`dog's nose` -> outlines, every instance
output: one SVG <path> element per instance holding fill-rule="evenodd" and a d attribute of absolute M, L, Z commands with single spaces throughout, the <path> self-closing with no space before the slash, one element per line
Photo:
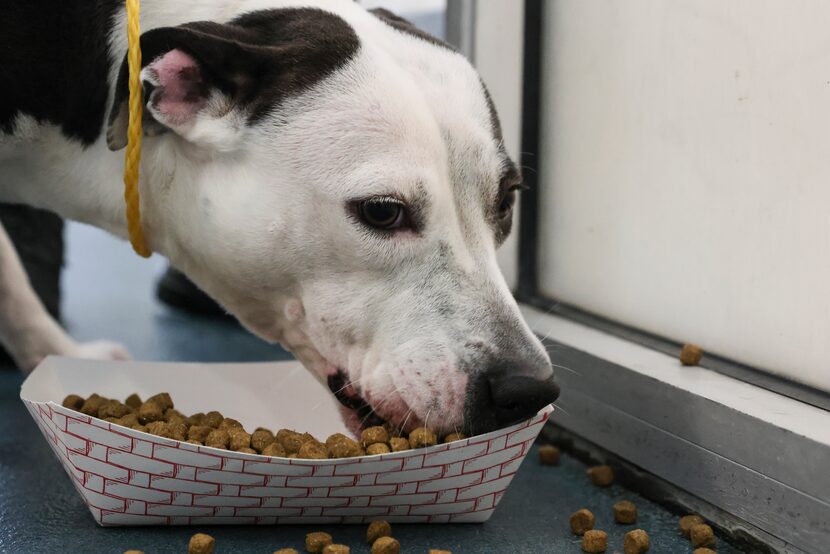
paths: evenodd
<path fill-rule="evenodd" d="M 519 374 L 513 375 L 507 374 L 495 376 L 483 374 L 468 386 L 467 401 L 466 426 L 471 434 L 480 434 L 504 427 L 532 417 L 540 410 L 558 398 L 560 390 L 553 376 L 543 379 L 529 377 Z"/>

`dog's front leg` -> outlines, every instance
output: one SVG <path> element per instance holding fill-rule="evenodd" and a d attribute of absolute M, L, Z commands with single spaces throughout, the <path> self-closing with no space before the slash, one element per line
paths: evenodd
<path fill-rule="evenodd" d="M 18 367 L 25 372 L 30 371 L 47 355 L 57 355 L 101 359 L 127 359 L 129 354 L 119 345 L 104 341 L 80 344 L 73 340 L 49 314 L 37 296 L 31 285 L 15 249 L 1 223 L 0 226 L 0 342 L 11 355 Z"/>

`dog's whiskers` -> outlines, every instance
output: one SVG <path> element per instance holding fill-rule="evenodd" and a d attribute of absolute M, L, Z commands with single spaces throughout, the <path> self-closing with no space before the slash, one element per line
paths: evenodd
<path fill-rule="evenodd" d="M 569 412 L 568 412 L 555 403 L 552 403 L 555 409 L 561 411 L 568 416 L 570 416 Z"/>
<path fill-rule="evenodd" d="M 565 370 L 578 376 L 582 376 L 583 375 L 579 372 L 568 367 L 560 365 L 554 364 L 552 364 L 552 367 Z"/>

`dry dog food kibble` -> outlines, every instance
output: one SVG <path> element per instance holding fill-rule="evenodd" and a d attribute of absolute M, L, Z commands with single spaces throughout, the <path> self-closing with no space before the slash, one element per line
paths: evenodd
<path fill-rule="evenodd" d="M 305 546 L 308 553 L 322 553 L 325 547 L 333 543 L 332 535 L 324 532 L 314 532 L 306 534 Z"/>
<path fill-rule="evenodd" d="M 393 452 L 399 452 L 411 449 L 410 448 L 410 444 L 408 439 L 401 437 L 392 437 L 389 442 L 390 448 Z"/>
<path fill-rule="evenodd" d="M 625 534 L 624 539 L 624 554 L 644 554 L 649 550 L 650 544 L 649 538 L 646 532 L 641 529 L 635 529 Z"/>
<path fill-rule="evenodd" d="M 551 445 L 543 445 L 539 447 L 539 458 L 540 462 L 544 465 L 558 465 L 560 458 L 560 453 L 559 449 L 555 446 Z"/>
<path fill-rule="evenodd" d="M 693 552 L 693 554 L 716 554 L 716 552 L 709 548 L 704 548 L 696 548 Z"/>
<path fill-rule="evenodd" d="M 632 524 L 636 522 L 637 516 L 637 508 L 631 501 L 621 501 L 614 504 L 612 509 L 613 509 L 614 518 L 615 522 L 622 524 Z"/>
<path fill-rule="evenodd" d="M 602 487 L 610 486 L 614 480 L 614 473 L 612 468 L 607 465 L 593 466 L 587 470 L 587 474 L 593 483 L 594 485 Z"/>
<path fill-rule="evenodd" d="M 377 539 L 372 545 L 371 554 L 400 554 L 400 543 L 392 537 L 385 536 Z"/>
<path fill-rule="evenodd" d="M 684 344 L 681 351 L 679 358 L 683 366 L 695 366 L 699 364 L 702 358 L 703 352 L 702 348 L 700 346 L 693 344 Z"/>
<path fill-rule="evenodd" d="M 367 455 L 373 455 L 391 453 L 390 449 L 388 445 L 384 443 L 377 443 L 367 446 L 366 451 Z"/>
<path fill-rule="evenodd" d="M 270 430 L 262 428 L 257 428 L 251 436 L 251 446 L 260 453 L 269 445 L 275 442 L 275 436 Z"/>
<path fill-rule="evenodd" d="M 427 554 L 452 554 L 452 551 L 434 549 L 430 549 Z"/>
<path fill-rule="evenodd" d="M 690 537 L 693 547 L 714 547 L 716 542 L 712 528 L 708 524 L 701 523 L 691 527 L 690 532 Z"/>
<path fill-rule="evenodd" d="M 688 515 L 680 518 L 679 523 L 679 528 L 682 535 L 688 538 L 690 537 L 690 533 L 691 527 L 695 525 L 705 523 L 704 519 L 698 515 Z"/>
<path fill-rule="evenodd" d="M 261 454 L 265 456 L 310 459 L 348 458 L 369 455 L 387 454 L 438 444 L 438 438 L 433 430 L 426 428 L 415 429 L 408 436 L 397 431 L 393 437 L 389 426 L 369 427 L 361 433 L 360 442 L 340 433 L 332 435 L 322 442 L 310 434 L 282 428 L 276 434 L 260 426 L 250 435 L 238 420 L 224 417 L 219 411 L 201 412 L 188 416 L 176 409 L 169 393 L 155 394 L 144 401 L 136 394 L 130 395 L 124 403 L 92 393 L 87 399 L 77 395 L 69 395 L 63 399 L 64 406 L 113 423 L 158 436 L 200 446 L 230 450 L 247 454 Z M 461 432 L 444 436 L 445 443 L 466 438 Z"/>
<path fill-rule="evenodd" d="M 377 520 L 370 523 L 367 529 L 366 535 L 366 539 L 369 544 L 372 544 L 381 537 L 388 537 L 392 535 L 391 525 L 386 520 Z"/>
<path fill-rule="evenodd" d="M 188 554 L 214 554 L 215 542 L 214 538 L 207 534 L 197 533 L 191 537 L 188 546 Z"/>
<path fill-rule="evenodd" d="M 389 440 L 389 435 L 387 429 L 381 426 L 373 426 L 375 427 L 370 427 L 362 431 L 361 436 L 361 443 L 364 448 L 368 448 L 370 445 L 382 443 L 387 443 Z"/>
<path fill-rule="evenodd" d="M 325 547 L 322 552 L 324 554 L 350 554 L 350 549 L 348 546 L 340 544 L 332 544 Z"/>
<path fill-rule="evenodd" d="M 143 551 L 135 550 L 129 550 L 127 551 L 126 551 L 122 554 L 144 554 L 144 552 Z"/>
<path fill-rule="evenodd" d="M 299 554 L 299 553 L 296 549 L 292 548 L 282 548 L 272 553 L 275 554 Z"/>
<path fill-rule="evenodd" d="M 443 443 L 448 443 L 453 442 L 467 438 L 463 433 L 454 432 L 456 433 L 447 434 L 444 438 Z M 443 551 L 436 550 L 433 552 L 447 552 Z"/>
<path fill-rule="evenodd" d="M 607 533 L 599 530 L 589 530 L 583 535 L 582 546 L 582 550 L 587 553 L 596 554 L 605 552 L 607 548 Z"/>
<path fill-rule="evenodd" d="M 582 535 L 593 528 L 595 520 L 595 518 L 592 512 L 586 509 L 581 509 L 571 514 L 569 521 L 572 532 L 577 535 Z"/>
<path fill-rule="evenodd" d="M 422 427 L 413 430 L 409 435 L 409 441 L 411 448 L 415 448 L 433 446 L 437 444 L 437 438 L 434 432 L 428 428 Z"/>

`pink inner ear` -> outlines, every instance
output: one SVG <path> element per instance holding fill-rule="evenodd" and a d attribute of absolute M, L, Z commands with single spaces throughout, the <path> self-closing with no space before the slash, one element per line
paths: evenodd
<path fill-rule="evenodd" d="M 153 107 L 164 118 L 166 123 L 175 124 L 185 123 L 194 116 L 204 105 L 206 101 L 206 93 L 198 63 L 189 55 L 179 49 L 173 49 L 150 63 L 147 67 L 156 74 L 158 85 L 151 99 Z"/>

